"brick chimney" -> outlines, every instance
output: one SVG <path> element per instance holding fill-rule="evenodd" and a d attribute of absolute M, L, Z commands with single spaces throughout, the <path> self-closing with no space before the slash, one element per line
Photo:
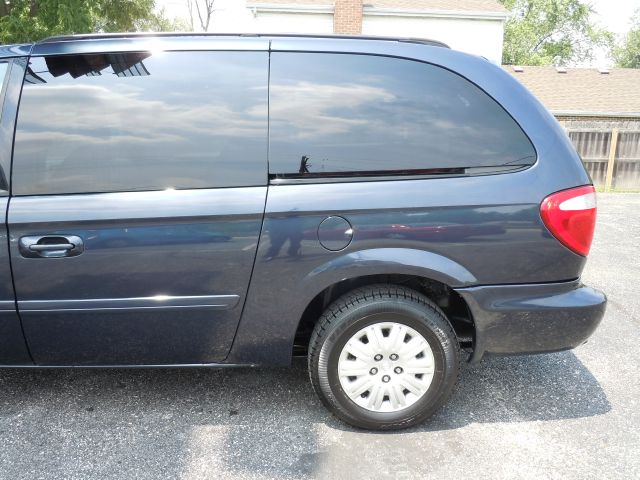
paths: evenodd
<path fill-rule="evenodd" d="M 334 16 L 333 31 L 337 34 L 362 34 L 363 0 L 335 0 L 334 11 Z"/>

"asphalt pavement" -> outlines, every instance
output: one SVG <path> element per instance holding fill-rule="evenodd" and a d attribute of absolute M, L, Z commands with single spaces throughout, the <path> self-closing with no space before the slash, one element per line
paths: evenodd
<path fill-rule="evenodd" d="M 331 417 L 316 398 L 308 381 L 304 360 L 296 362 L 293 369 L 161 370 L 0 370 L 0 479 L 78 478 L 196 479 L 375 478 L 516 478 L 537 479 L 640 478 L 640 259 L 640 194 L 600 194 L 599 199 L 599 222 L 591 255 L 583 277 L 585 282 L 608 293 L 609 305 L 605 320 L 589 342 L 574 351 L 538 356 L 484 359 L 479 365 L 465 366 L 459 386 L 450 401 L 431 421 L 405 432 L 371 433 L 353 430 Z"/>

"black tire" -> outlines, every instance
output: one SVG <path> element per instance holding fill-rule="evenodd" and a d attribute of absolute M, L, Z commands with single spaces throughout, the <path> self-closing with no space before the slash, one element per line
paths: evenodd
<path fill-rule="evenodd" d="M 390 430 L 410 427 L 424 421 L 446 402 L 458 380 L 460 369 L 460 348 L 454 331 L 443 312 L 428 298 L 412 289 L 394 285 L 382 284 L 358 288 L 340 298 L 328 307 L 318 321 L 311 336 L 308 358 L 309 373 L 313 387 L 323 403 L 336 417 L 355 427 L 376 430 Z M 380 322 L 385 318 L 409 326 L 421 334 L 428 343 L 433 353 L 435 369 L 432 381 L 427 390 L 415 403 L 401 410 L 393 412 L 372 411 L 362 407 L 349 398 L 342 388 L 338 374 L 338 360 L 344 346 L 351 337 L 364 327 Z"/>

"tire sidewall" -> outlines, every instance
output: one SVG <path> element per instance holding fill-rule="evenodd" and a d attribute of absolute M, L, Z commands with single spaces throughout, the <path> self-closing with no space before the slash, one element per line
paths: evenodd
<path fill-rule="evenodd" d="M 429 416 L 438 408 L 454 386 L 458 376 L 458 364 L 457 351 L 454 347 L 443 315 L 430 310 L 420 303 L 390 299 L 383 299 L 366 303 L 348 312 L 328 331 L 318 356 L 316 377 L 323 396 L 340 417 L 353 425 L 365 428 L 400 428 L 418 423 Z M 374 412 L 361 407 L 351 400 L 342 388 L 338 375 L 338 363 L 343 347 L 358 331 L 370 325 L 382 322 L 395 322 L 409 326 L 422 335 L 431 348 L 434 358 L 434 374 L 427 392 L 411 406 L 397 412 Z"/>

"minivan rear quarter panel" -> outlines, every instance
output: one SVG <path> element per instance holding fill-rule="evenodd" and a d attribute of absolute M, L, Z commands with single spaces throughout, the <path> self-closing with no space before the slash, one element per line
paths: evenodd
<path fill-rule="evenodd" d="M 535 147 L 538 161 L 526 170 L 503 174 L 396 181 L 392 179 L 359 181 L 312 180 L 270 185 L 263 229 L 248 301 L 229 361 L 285 364 L 289 362 L 293 340 L 302 313 L 312 299 L 330 285 L 349 278 L 379 273 L 398 274 L 412 273 L 439 280 L 453 288 L 477 285 L 521 284 L 570 281 L 579 277 L 586 259 L 573 253 L 557 242 L 540 220 L 539 203 L 552 192 L 591 182 L 565 133 L 541 104 L 523 87 L 501 69 L 484 60 L 442 48 L 389 42 L 318 41 L 311 39 L 274 39 L 271 52 L 304 51 L 376 54 L 423 61 L 450 70 L 472 82 L 497 101 L 520 125 Z M 314 233 L 325 218 L 335 215 L 348 219 L 353 228 L 353 240 L 343 251 L 333 252 L 322 248 Z M 285 247 L 274 257 L 270 251 L 270 237 L 287 239 L 300 245 L 297 255 Z M 408 234 L 400 226 L 416 224 L 425 227 Z M 275 292 L 271 279 L 277 275 L 280 279 Z M 286 293 L 298 291 L 294 298 Z M 415 255 L 426 251 L 431 255 Z"/>

